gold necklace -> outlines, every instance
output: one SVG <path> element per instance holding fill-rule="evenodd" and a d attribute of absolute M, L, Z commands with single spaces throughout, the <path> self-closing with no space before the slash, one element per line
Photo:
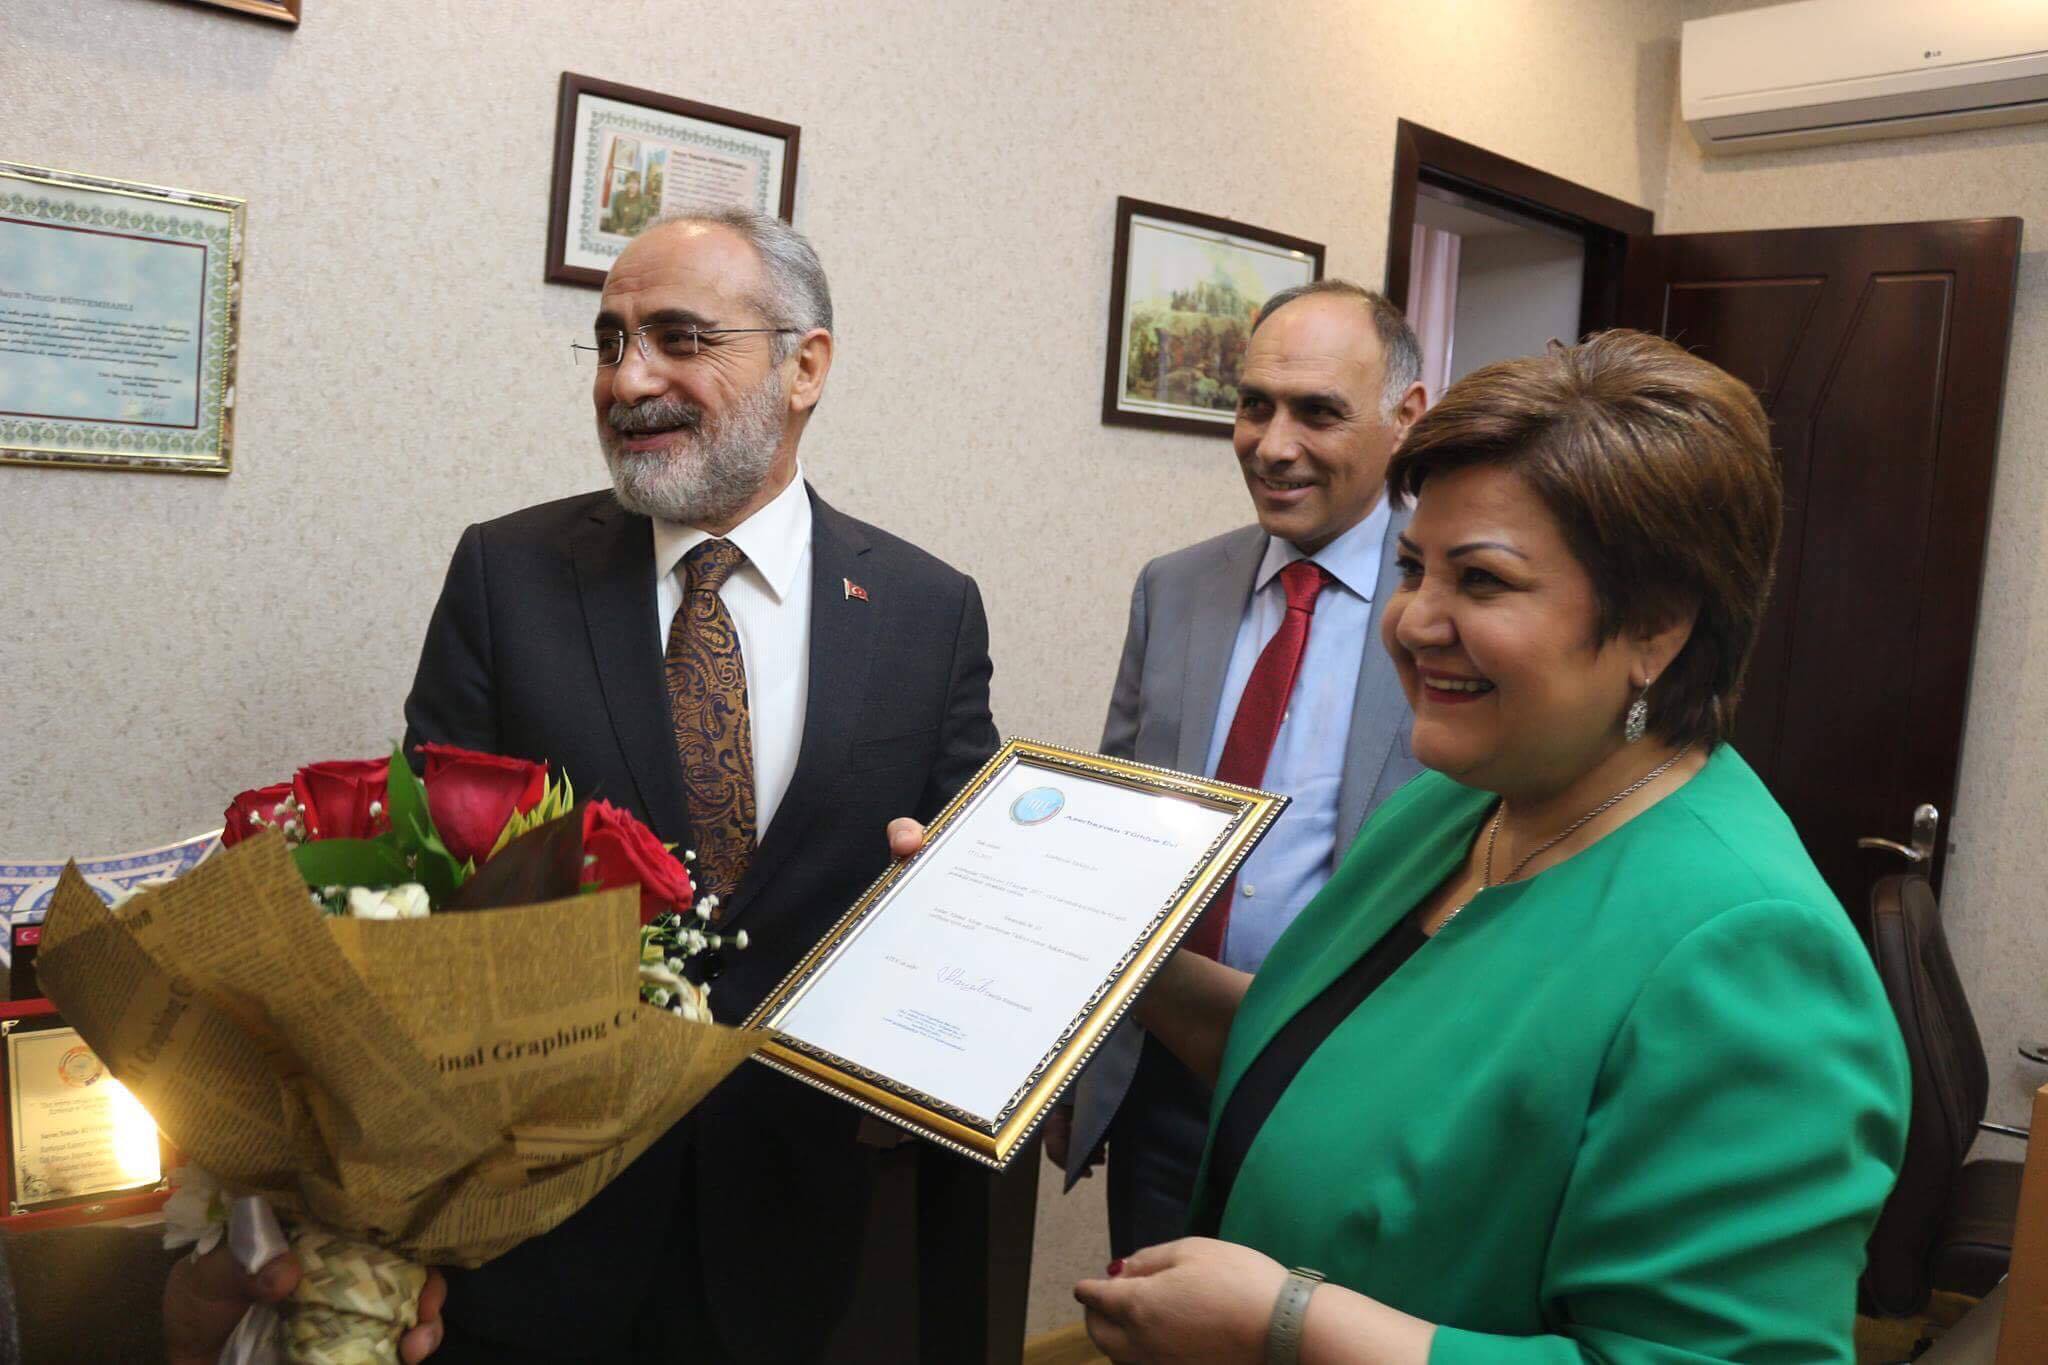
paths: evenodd
<path fill-rule="evenodd" d="M 1495 842 L 1504 812 L 1504 801 L 1499 804 L 1489 825 L 1483 864 L 1482 883 L 1478 891 L 1451 911 L 1437 927 L 1438 934 L 1482 893 L 1494 886 L 1513 882 L 1534 859 L 1561 843 L 1587 824 L 1660 777 L 1688 753 L 1692 745 L 1688 743 L 1633 783 L 1615 793 L 1568 825 L 1564 830 L 1538 846 L 1519 861 L 1498 884 L 1493 880 L 1492 873 Z"/>

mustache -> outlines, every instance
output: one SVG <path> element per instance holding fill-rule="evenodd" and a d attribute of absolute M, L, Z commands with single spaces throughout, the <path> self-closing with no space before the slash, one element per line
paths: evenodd
<path fill-rule="evenodd" d="M 606 411 L 606 423 L 613 431 L 623 434 L 636 434 L 673 429 L 696 431 L 703 425 L 703 409 L 698 405 L 673 397 L 649 398 L 633 405 L 615 401 Z"/>

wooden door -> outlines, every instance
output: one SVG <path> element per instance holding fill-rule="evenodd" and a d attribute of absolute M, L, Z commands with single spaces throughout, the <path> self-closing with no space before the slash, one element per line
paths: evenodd
<path fill-rule="evenodd" d="M 1965 221 L 1659 236 L 1631 240 L 1623 270 L 1621 323 L 1664 334 L 1752 384 L 1770 416 L 1786 482 L 1785 530 L 1776 583 L 1738 715 L 1735 745 L 1776 793 L 1841 901 L 1863 923 L 1874 877 L 1905 868 L 1898 852 L 1858 845 L 1869 838 L 1911 844 L 1915 808 L 1931 804 L 1939 814 L 1930 854 L 1917 865 L 1939 886 L 1955 792 L 1980 591 L 2021 229 L 2017 217 Z"/>

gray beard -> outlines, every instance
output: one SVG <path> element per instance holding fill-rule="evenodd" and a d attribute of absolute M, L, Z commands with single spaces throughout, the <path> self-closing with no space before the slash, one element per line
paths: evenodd
<path fill-rule="evenodd" d="M 649 399 L 635 405 L 612 404 L 600 434 L 617 501 L 630 512 L 684 524 L 721 524 L 732 520 L 765 485 L 781 441 L 784 416 L 784 391 L 779 373 L 771 371 L 764 381 L 718 421 L 707 425 L 701 407 L 672 398 Z M 691 438 L 683 450 L 659 454 L 634 454 L 620 448 L 620 433 L 678 424 Z"/>

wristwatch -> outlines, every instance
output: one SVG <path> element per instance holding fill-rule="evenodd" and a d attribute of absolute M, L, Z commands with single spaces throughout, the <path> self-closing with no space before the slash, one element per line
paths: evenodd
<path fill-rule="evenodd" d="M 1316 1286 L 1324 1282 L 1326 1278 L 1319 1270 L 1296 1268 L 1290 1271 L 1279 1292 L 1269 1321 L 1265 1359 L 1267 1365 L 1297 1365 L 1308 1301 Z"/>

